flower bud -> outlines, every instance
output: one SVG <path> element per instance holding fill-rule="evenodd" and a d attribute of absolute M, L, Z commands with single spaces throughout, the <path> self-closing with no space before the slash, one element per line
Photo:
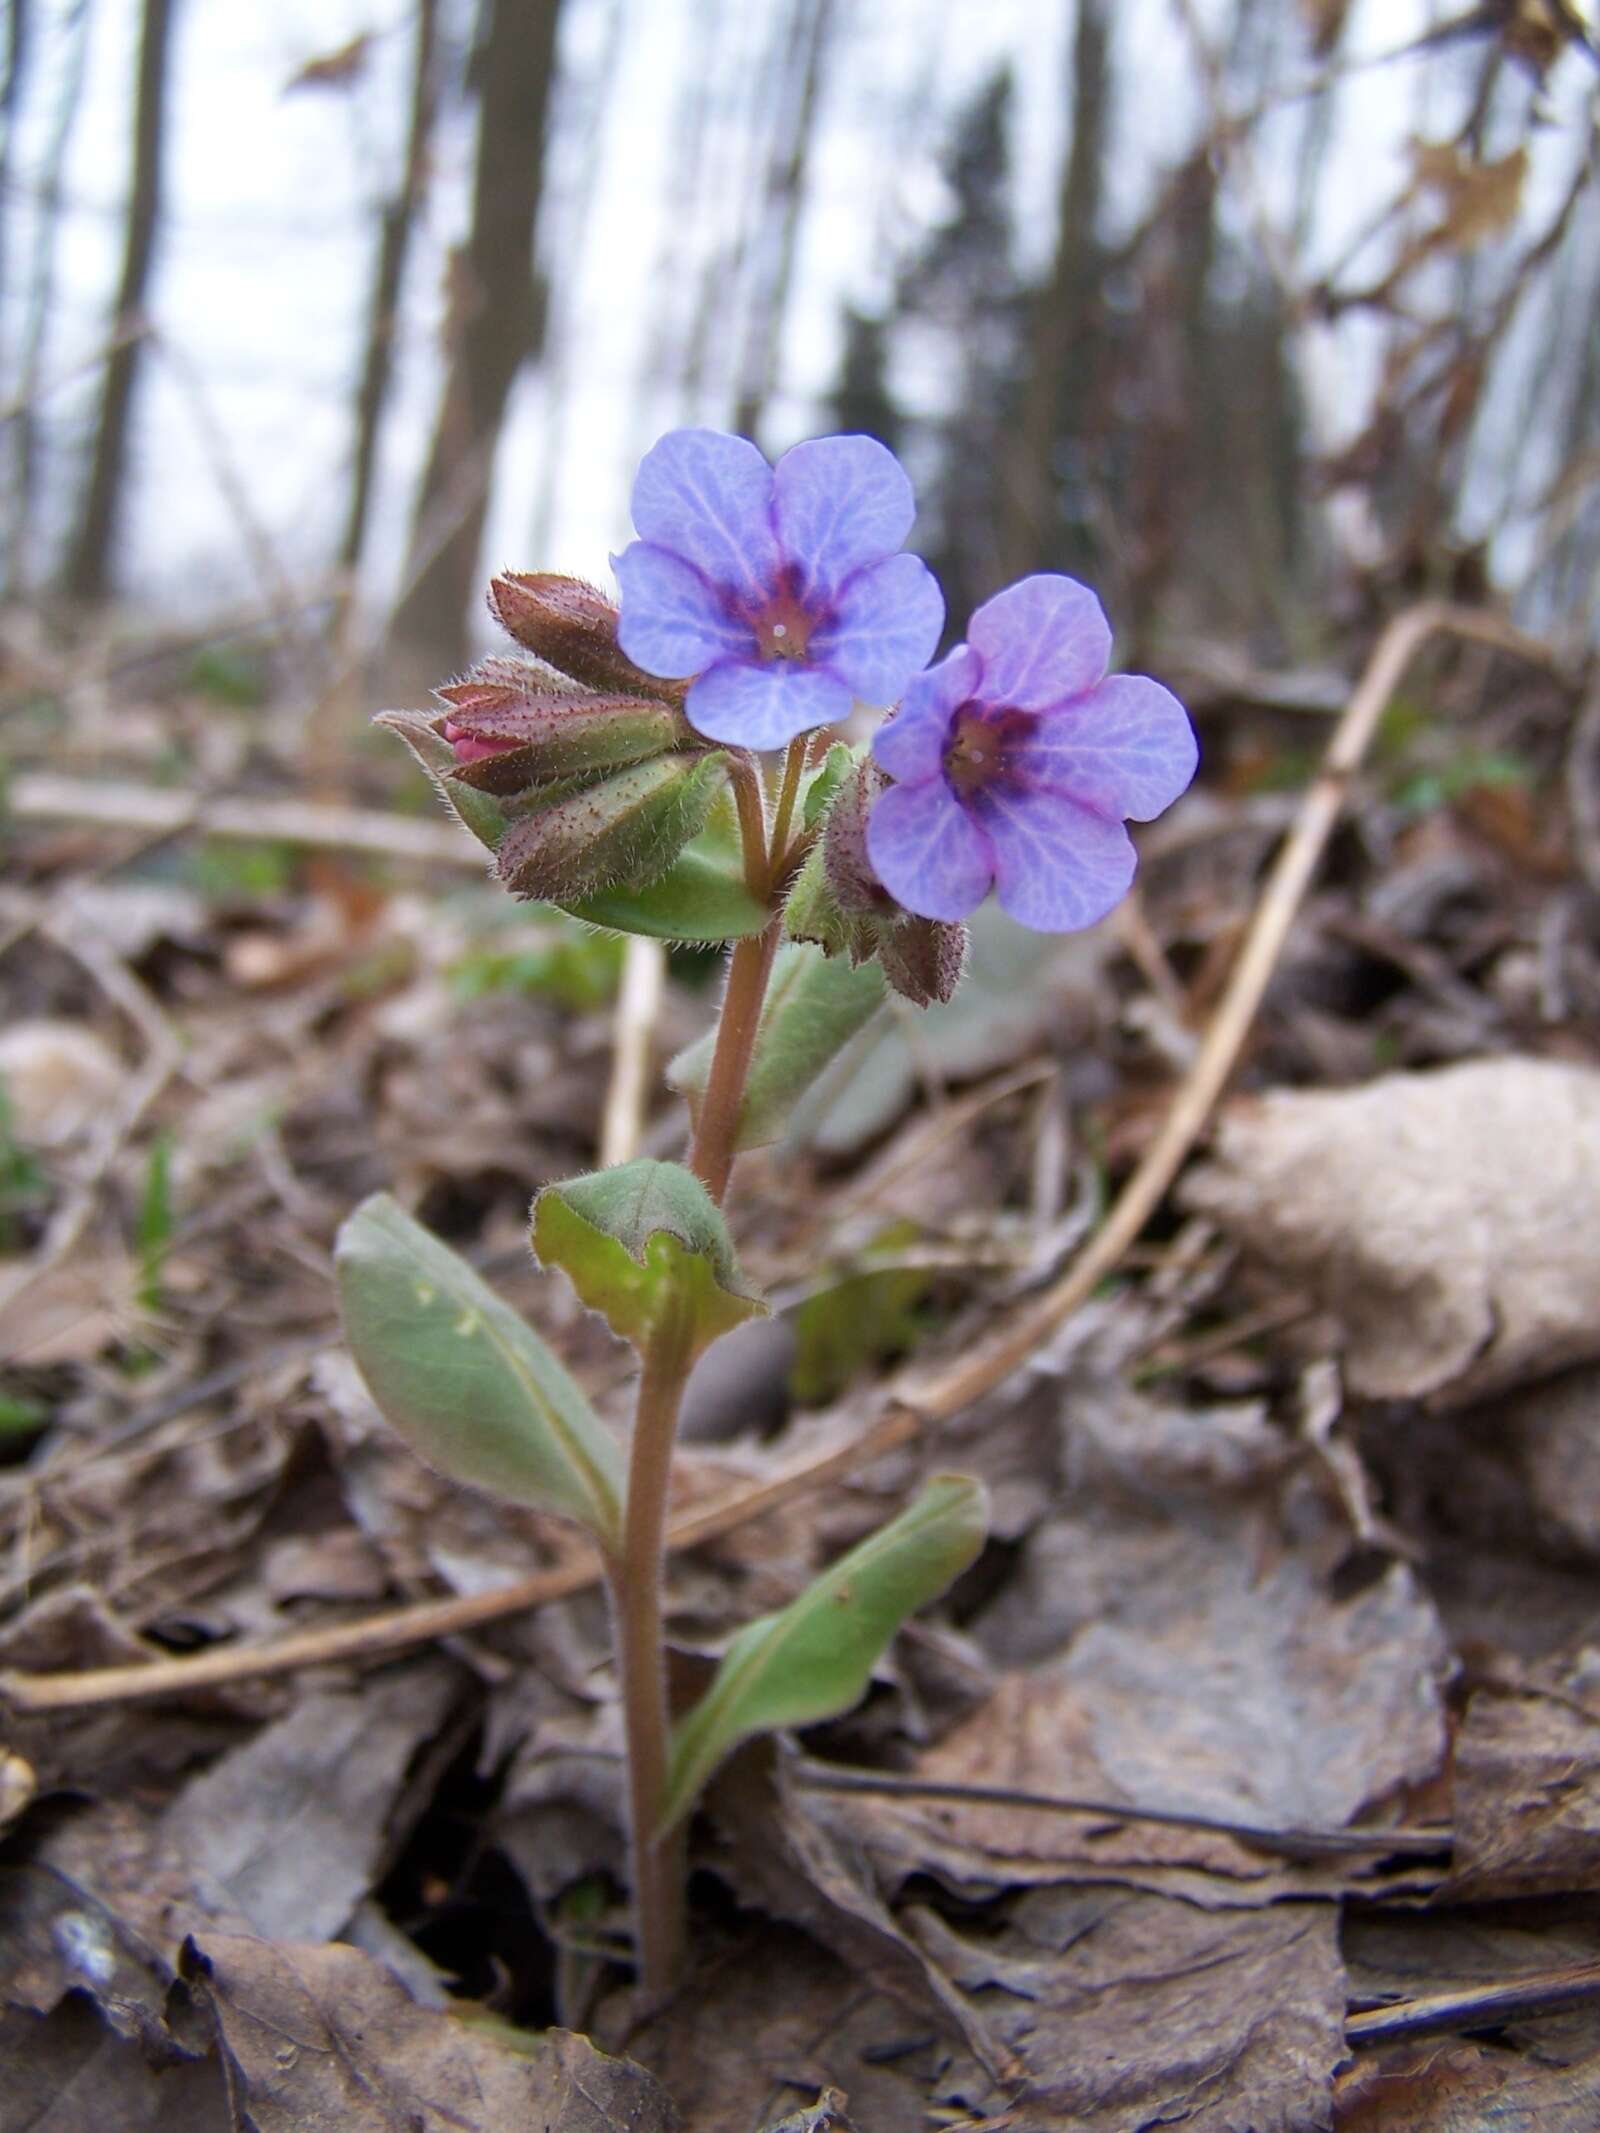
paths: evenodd
<path fill-rule="evenodd" d="M 679 701 L 685 691 L 682 683 L 664 682 L 643 672 L 621 650 L 617 641 L 618 609 L 597 590 L 580 579 L 553 573 L 502 572 L 492 580 L 487 602 L 497 622 L 521 645 L 559 672 L 596 689 Z"/>
<path fill-rule="evenodd" d="M 578 902 L 613 886 L 642 887 L 666 872 L 704 825 L 725 774 L 727 756 L 720 752 L 665 754 L 573 789 L 565 786 L 510 824 L 497 850 L 495 872 L 516 896 L 560 903 Z"/>
<path fill-rule="evenodd" d="M 591 693 L 554 682 L 540 667 L 514 660 L 492 658 L 434 693 L 451 708 L 434 727 L 453 747 L 458 763 L 455 778 L 480 790 L 506 796 L 543 781 L 627 766 L 662 754 L 693 738 L 681 714 L 661 702 L 633 696 Z"/>
<path fill-rule="evenodd" d="M 877 877 L 866 847 L 866 823 L 872 804 L 890 780 L 871 759 L 863 759 L 844 777 L 829 807 L 821 837 L 796 878 L 785 908 L 785 925 L 792 939 L 816 942 L 826 955 L 846 954 L 853 965 L 876 957 L 890 989 L 919 1007 L 951 999 L 964 967 L 967 944 L 966 926 L 924 919 L 904 911 Z"/>

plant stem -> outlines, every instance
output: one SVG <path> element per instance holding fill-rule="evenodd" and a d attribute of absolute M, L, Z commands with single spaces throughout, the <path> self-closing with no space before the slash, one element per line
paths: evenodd
<path fill-rule="evenodd" d="M 739 1115 L 769 977 L 781 934 L 781 916 L 775 915 L 761 935 L 742 938 L 733 948 L 716 1041 L 690 1157 L 690 1166 L 718 1204 L 724 1197 L 734 1157 Z"/>
<path fill-rule="evenodd" d="M 678 1412 L 691 1358 L 683 1314 L 674 1312 L 670 1323 L 657 1329 L 645 1351 L 634 1422 L 621 1554 L 608 1565 L 607 1580 L 611 1599 L 625 1729 L 632 1877 L 639 1976 L 647 1995 L 666 1994 L 675 1984 L 684 1949 L 683 1830 L 656 1837 L 666 1801 L 670 1719 L 662 1629 L 662 1590 L 666 1509 Z"/>
<path fill-rule="evenodd" d="M 607 1566 L 625 1727 L 631 1861 L 639 1977 L 648 1998 L 667 1993 L 675 1984 L 684 1954 L 684 1826 L 658 1837 L 666 1802 L 671 1721 L 662 1622 L 664 1539 L 673 1447 L 683 1389 L 693 1357 L 688 1315 L 675 1310 L 645 1346 L 634 1422 L 621 1551 Z M 690 1160 L 693 1169 L 718 1203 L 725 1192 L 735 1152 L 738 1121 L 768 982 L 782 931 L 781 911 L 774 909 L 762 934 L 741 939 L 733 948 L 714 1050 Z M 790 745 L 770 835 L 762 790 L 749 756 L 734 756 L 732 771 L 748 884 L 770 907 L 778 901 L 788 839 L 808 747 L 803 737 Z"/>
<path fill-rule="evenodd" d="M 790 828 L 806 761 L 810 736 L 803 734 L 790 743 L 785 759 L 780 790 L 770 836 L 767 880 L 769 894 L 779 881 L 785 869 L 786 850 Z"/>
<path fill-rule="evenodd" d="M 745 881 L 753 896 L 764 899 L 768 885 L 765 799 L 757 763 L 743 750 L 729 754 L 729 776 L 739 820 Z"/>

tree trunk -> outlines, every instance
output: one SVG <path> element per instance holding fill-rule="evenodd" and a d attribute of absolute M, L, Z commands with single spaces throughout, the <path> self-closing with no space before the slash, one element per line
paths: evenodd
<path fill-rule="evenodd" d="M 1108 117 L 1110 20 L 1108 0 L 1079 0 L 1072 56 L 1072 128 L 1062 172 L 1055 253 L 1050 272 L 1033 305 L 1022 406 L 1002 500 L 1001 557 L 1007 578 L 1056 560 L 1057 480 L 1053 464 L 1067 393 L 1073 382 L 1074 356 L 1092 346 L 1095 325 L 1086 315 L 1096 292 L 1097 231 L 1102 200 Z"/>
<path fill-rule="evenodd" d="M 796 0 L 786 48 L 784 70 L 778 81 L 779 107 L 774 119 L 762 209 L 748 291 L 749 309 L 737 387 L 734 429 L 755 439 L 777 379 L 778 354 L 791 287 L 810 157 L 832 28 L 833 0 Z"/>
<path fill-rule="evenodd" d="M 361 376 L 355 403 L 353 468 L 347 518 L 339 555 L 341 570 L 352 575 L 359 562 L 369 513 L 378 439 L 392 379 L 395 329 L 409 243 L 425 183 L 428 150 L 437 105 L 436 60 L 438 0 L 417 0 L 408 131 L 400 185 L 383 211 Z"/>
<path fill-rule="evenodd" d="M 143 340 L 137 329 L 152 266 L 162 204 L 163 156 L 170 45 L 177 0 L 144 0 L 137 83 L 132 182 L 127 214 L 122 271 L 110 330 L 114 345 L 108 359 L 89 478 L 64 571 L 65 590 L 80 601 L 99 601 L 107 595 L 115 535 L 123 496 L 130 417 Z"/>
<path fill-rule="evenodd" d="M 453 260 L 446 379 L 413 527 L 407 585 L 391 629 L 401 654 L 447 667 L 461 664 L 466 615 L 477 573 L 493 458 L 510 390 L 524 361 L 537 350 L 541 329 L 532 258 L 533 235 L 542 184 L 547 112 L 554 67 L 560 0 L 485 0 L 479 47 L 480 109 L 471 230 Z"/>

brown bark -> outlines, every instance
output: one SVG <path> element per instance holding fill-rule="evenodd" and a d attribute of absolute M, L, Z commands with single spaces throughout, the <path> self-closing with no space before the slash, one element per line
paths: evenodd
<path fill-rule="evenodd" d="M 164 140 L 171 40 L 176 0 L 144 0 L 137 78 L 132 179 L 127 214 L 122 268 L 109 337 L 114 344 L 107 363 L 89 478 L 65 564 L 64 585 L 70 596 L 85 601 L 103 600 L 109 589 L 113 549 L 124 490 L 128 439 L 135 386 L 144 348 L 143 336 L 136 330 L 150 277 L 162 209 Z"/>
<path fill-rule="evenodd" d="M 1024 395 L 1002 503 L 1001 556 L 1006 577 L 1016 576 L 1051 560 L 1057 489 L 1052 467 L 1066 384 L 1074 354 L 1092 342 L 1092 326 L 1085 316 L 1092 295 L 1108 121 L 1110 17 L 1107 0 L 1079 0 L 1072 58 L 1072 120 L 1070 144 L 1062 169 L 1055 254 L 1047 280 L 1035 298 L 1030 327 Z"/>
<path fill-rule="evenodd" d="M 470 234 L 454 256 L 446 379 L 413 527 L 408 584 L 393 622 L 392 634 L 402 652 L 442 666 L 460 665 L 464 650 L 465 618 L 478 570 L 493 458 L 511 388 L 523 363 L 538 350 L 540 322 L 532 258 L 533 234 L 542 187 L 547 112 L 554 68 L 560 0 L 485 0 L 479 49 L 480 111 Z"/>
<path fill-rule="evenodd" d="M 339 557 L 342 570 L 352 573 L 360 559 L 370 506 L 377 444 L 392 377 L 395 327 L 409 243 L 425 185 L 428 151 L 437 103 L 436 66 L 438 0 L 417 0 L 408 133 L 400 185 L 383 211 L 363 362 L 355 405 L 353 469 L 347 519 Z"/>

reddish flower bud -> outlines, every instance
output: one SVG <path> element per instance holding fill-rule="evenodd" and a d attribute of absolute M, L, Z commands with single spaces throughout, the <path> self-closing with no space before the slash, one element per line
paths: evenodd
<path fill-rule="evenodd" d="M 967 945 L 966 926 L 927 920 L 905 912 L 879 880 L 866 849 L 866 824 L 872 805 L 889 780 L 874 762 L 863 758 L 843 779 L 826 815 L 822 836 L 795 880 L 784 914 L 791 938 L 814 941 L 829 955 L 846 954 L 854 965 L 876 957 L 891 989 L 917 1006 L 950 1000 L 963 971 Z"/>
<path fill-rule="evenodd" d="M 506 796 L 545 781 L 618 768 L 666 753 L 693 738 L 681 714 L 658 700 L 577 690 L 560 684 L 541 667 L 510 659 L 491 659 L 434 693 L 451 708 L 434 728 L 453 746 L 459 768 L 453 775 L 478 789 Z"/>
<path fill-rule="evenodd" d="M 685 685 L 650 677 L 622 652 L 617 641 L 618 609 L 597 590 L 580 579 L 553 573 L 502 572 L 492 580 L 487 601 L 496 621 L 521 645 L 556 670 L 590 687 L 677 702 L 683 697 Z"/>

